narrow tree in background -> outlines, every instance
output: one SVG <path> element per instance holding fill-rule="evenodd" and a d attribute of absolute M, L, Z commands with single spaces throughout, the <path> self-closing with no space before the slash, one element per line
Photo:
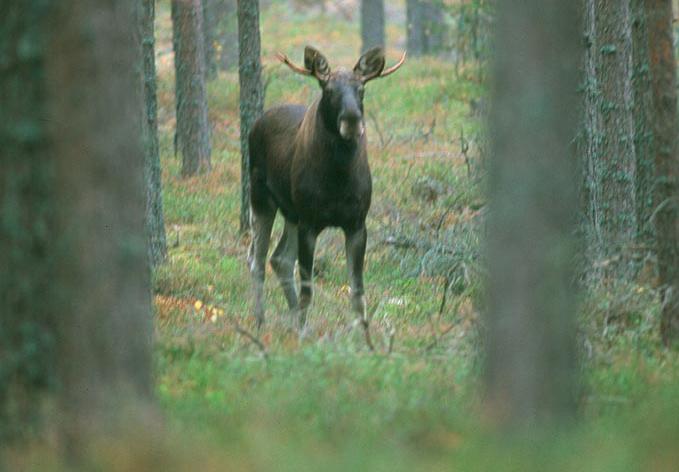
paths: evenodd
<path fill-rule="evenodd" d="M 492 414 L 513 424 L 527 424 L 566 417 L 574 413 L 575 359 L 575 292 L 573 283 L 574 233 L 577 210 L 576 168 L 570 144 L 575 134 L 577 69 L 580 40 L 577 3 L 558 0 L 539 0 L 513 1 L 506 0 L 498 2 L 491 124 L 493 146 L 490 175 L 490 208 L 488 233 L 489 295 L 486 380 L 489 407 Z"/>
<path fill-rule="evenodd" d="M 230 70 L 236 67 L 238 63 L 238 50 L 237 46 L 238 38 L 238 25 L 236 0 L 212 0 L 214 4 L 213 8 L 217 19 L 216 34 L 216 41 L 219 46 L 219 68 L 222 70 Z"/>
<path fill-rule="evenodd" d="M 241 150 L 241 197 L 240 232 L 246 231 L 249 227 L 249 146 L 248 139 L 250 131 L 255 121 L 263 112 L 264 96 L 261 75 L 259 14 L 259 5 L 258 0 L 238 0 L 239 66 L 240 100 L 240 128 Z"/>
<path fill-rule="evenodd" d="M 587 48 L 586 52 L 587 88 L 586 96 L 587 120 L 585 128 L 587 144 L 585 163 L 587 205 L 586 212 L 588 217 L 587 234 L 588 257 L 594 278 L 630 277 L 633 273 L 631 259 L 638 235 L 636 181 L 635 129 L 633 116 L 632 55 L 632 38 L 630 1 L 612 2 L 605 0 L 586 0 L 586 28 Z"/>
<path fill-rule="evenodd" d="M 53 322 L 54 318 L 54 261 L 50 253 L 53 248 L 54 230 L 53 167 L 56 160 L 51 152 L 47 128 L 45 74 L 44 62 L 47 56 L 48 34 L 52 28 L 50 3 L 11 0 L 3 4 L 3 13 L 0 17 L 0 100 L 0 224 L 0 355 L 0 444 L 27 434 L 36 424 L 39 394 L 54 384 Z"/>
<path fill-rule="evenodd" d="M 441 0 L 406 0 L 406 9 L 407 49 L 409 54 L 413 56 L 430 55 L 441 51 L 444 45 L 446 30 L 446 26 L 444 22 L 445 17 L 443 7 Z"/>
<path fill-rule="evenodd" d="M 211 152 L 206 85 L 205 80 L 205 61 L 203 25 L 203 12 L 201 0 L 172 0 L 173 41 L 175 56 L 175 84 L 176 118 L 175 152 L 180 151 L 182 156 L 182 176 L 190 176 L 210 170 L 211 165 L 210 156 Z"/>
<path fill-rule="evenodd" d="M 206 78 L 209 80 L 216 78 L 218 69 L 216 44 L 218 31 L 217 30 L 219 19 L 217 8 L 217 4 L 218 0 L 201 0 L 203 13 L 203 33 L 205 45 L 204 44 Z"/>
<path fill-rule="evenodd" d="M 679 123 L 677 116 L 676 72 L 672 28 L 672 0 L 645 0 L 648 31 L 651 80 L 653 94 L 654 140 L 656 175 L 656 207 L 654 216 L 657 241 L 657 254 L 660 279 L 663 289 L 663 306 L 661 318 L 661 333 L 663 341 L 667 346 L 679 342 L 679 149 L 677 145 L 677 131 Z"/>
<path fill-rule="evenodd" d="M 146 159 L 145 173 L 147 185 L 147 204 L 146 213 L 149 259 L 152 266 L 156 266 L 167 257 L 167 249 L 162 200 L 161 173 L 158 134 L 157 95 L 155 57 L 154 21 L 155 15 L 155 0 L 143 0 L 140 27 L 140 32 L 142 43 L 145 114 L 144 139 Z"/>
<path fill-rule="evenodd" d="M 384 0 L 361 0 L 361 26 L 362 44 L 361 51 L 363 52 L 375 46 L 385 46 L 385 11 Z"/>
<path fill-rule="evenodd" d="M 408 54 L 414 57 L 423 55 L 425 52 L 425 47 L 426 39 L 424 33 L 425 29 L 424 22 L 424 9 L 422 0 L 406 0 L 406 18 L 407 40 L 407 50 Z"/>
<path fill-rule="evenodd" d="M 79 443 L 88 440 L 91 433 L 109 432 L 139 419 L 122 414 L 128 409 L 146 405 L 152 395 L 151 356 L 152 317 L 145 226 L 146 190 L 144 175 L 145 155 L 142 143 L 143 107 L 142 58 L 137 27 L 141 5 L 135 0 L 60 0 L 52 17 L 47 81 L 51 116 L 50 122 L 55 161 L 56 218 L 58 241 L 58 285 L 60 292 L 57 345 L 64 433 L 73 453 L 82 453 Z"/>

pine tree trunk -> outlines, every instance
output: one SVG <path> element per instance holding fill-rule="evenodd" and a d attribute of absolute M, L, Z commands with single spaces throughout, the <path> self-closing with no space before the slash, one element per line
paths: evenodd
<path fill-rule="evenodd" d="M 100 1 L 84 0 L 61 0 L 50 22 L 52 26 L 47 77 L 55 165 L 58 250 L 57 277 L 60 293 L 57 346 L 61 389 L 62 426 L 72 453 L 81 453 L 80 444 L 89 440 L 91 435 L 139 421 L 138 417 L 124 415 L 129 409 L 147 405 L 152 396 L 151 353 L 152 319 L 145 225 L 146 189 L 144 176 L 145 156 L 142 140 L 143 113 L 142 50 L 137 28 L 141 5 L 135 0 Z"/>
<path fill-rule="evenodd" d="M 632 113 L 634 124 L 634 145 L 636 160 L 636 215 L 638 230 L 638 243 L 644 250 L 652 248 L 654 243 L 654 230 L 651 218 L 653 207 L 654 172 L 652 137 L 653 135 L 651 117 L 652 99 L 648 55 L 648 48 L 646 20 L 643 4 L 644 0 L 631 0 L 632 28 L 632 47 L 633 67 L 632 82 L 634 103 Z"/>
<path fill-rule="evenodd" d="M 416 57 L 425 54 L 425 41 L 424 32 L 425 28 L 424 21 L 424 7 L 423 0 L 407 0 L 406 5 L 407 41 L 407 51 L 410 56 Z"/>
<path fill-rule="evenodd" d="M 440 52 L 444 49 L 447 30 L 444 20 L 444 14 L 443 7 L 440 0 L 407 0 L 406 7 L 407 35 L 407 49 L 409 54 L 413 56 L 432 55 Z"/>
<path fill-rule="evenodd" d="M 149 259 L 152 266 L 160 264 L 167 257 L 167 247 L 163 212 L 160 159 L 159 154 L 157 104 L 154 27 L 155 9 L 155 0 L 143 0 L 141 22 L 140 26 L 141 30 L 143 62 L 145 113 L 144 139 L 146 159 L 145 174 L 147 189 L 147 197 L 146 220 L 147 227 Z"/>
<path fill-rule="evenodd" d="M 217 77 L 217 52 L 215 47 L 217 36 L 217 26 L 219 19 L 217 12 L 216 4 L 217 0 L 201 0 L 203 13 L 203 32 L 205 44 L 204 50 L 205 56 L 205 61 L 206 79 L 211 80 Z"/>
<path fill-rule="evenodd" d="M 362 0 L 361 5 L 361 17 L 362 53 L 373 47 L 378 46 L 385 47 L 385 11 L 384 0 Z"/>
<path fill-rule="evenodd" d="M 651 81 L 653 94 L 654 140 L 656 175 L 656 208 L 654 214 L 657 243 L 657 253 L 660 281 L 663 288 L 663 306 L 661 318 L 661 335 L 664 343 L 668 346 L 679 342 L 679 150 L 677 144 L 677 131 L 679 123 L 677 117 L 676 64 L 674 53 L 672 26 L 672 4 L 670 0 L 645 0 L 645 4 L 648 29 Z"/>
<path fill-rule="evenodd" d="M 237 44 L 238 40 L 237 13 L 236 0 L 212 0 L 215 4 L 216 15 L 219 19 L 217 27 L 217 41 L 220 47 L 219 54 L 219 68 L 222 70 L 232 70 L 238 65 L 238 51 Z"/>
<path fill-rule="evenodd" d="M 263 112 L 264 96 L 261 75 L 259 16 L 259 5 L 258 0 L 238 0 L 239 61 L 240 107 L 241 171 L 241 198 L 240 231 L 244 233 L 249 227 L 249 146 L 248 139 L 250 131 L 255 121 Z"/>
<path fill-rule="evenodd" d="M 55 161 L 50 145 L 47 129 L 45 74 L 44 64 L 52 16 L 49 2 L 26 2 L 22 0 L 11 0 L 3 4 L 3 13 L 0 17 L 0 104 L 0 256 L 0 444 L 27 435 L 36 425 L 40 393 L 54 385 L 54 260 L 49 254 L 53 248 L 54 228 L 53 169 Z"/>
<path fill-rule="evenodd" d="M 172 0 L 173 42 L 175 49 L 175 77 L 176 119 L 175 152 L 180 151 L 182 156 L 182 176 L 186 177 L 209 171 L 211 164 L 210 157 L 211 153 L 207 98 L 205 79 L 203 21 L 201 0 Z"/>
<path fill-rule="evenodd" d="M 511 425 L 530 425 L 548 420 L 560 420 L 573 416 L 575 405 L 575 303 L 577 295 L 573 282 L 575 246 L 573 239 L 577 212 L 576 166 L 570 147 L 576 131 L 576 97 L 580 39 L 577 5 L 560 0 L 532 0 L 523 2 L 499 1 L 498 8 L 491 122 L 492 156 L 489 179 L 490 205 L 488 236 L 489 286 L 490 301 L 487 322 L 488 327 L 486 378 L 488 404 L 492 416 Z"/>
<path fill-rule="evenodd" d="M 638 234 L 636 187 L 635 125 L 633 120 L 632 51 L 631 13 L 629 0 L 618 3 L 612 3 L 606 0 L 589 0 L 587 4 L 587 95 L 586 100 L 588 129 L 585 161 L 588 224 L 587 237 L 588 257 L 593 278 L 606 280 L 620 277 L 629 278 L 634 272 L 632 257 Z"/>

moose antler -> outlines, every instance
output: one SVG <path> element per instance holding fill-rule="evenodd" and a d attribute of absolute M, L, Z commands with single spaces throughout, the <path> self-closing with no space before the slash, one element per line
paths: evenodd
<path fill-rule="evenodd" d="M 404 52 L 400 60 L 393 66 L 389 68 L 382 71 L 379 75 L 379 77 L 385 77 L 393 73 L 401 67 L 404 63 L 406 59 L 407 53 L 408 52 Z"/>
<path fill-rule="evenodd" d="M 298 66 L 293 63 L 285 54 L 281 52 L 277 52 L 276 55 L 277 59 L 288 66 L 292 70 L 300 74 L 310 76 L 314 74 L 309 70 L 303 67 Z"/>
<path fill-rule="evenodd" d="M 365 82 L 378 78 L 382 78 L 387 76 L 393 73 L 397 70 L 404 64 L 406 57 L 407 53 L 404 52 L 400 60 L 393 66 L 387 69 L 377 70 L 373 73 L 366 75 L 361 79 Z"/>

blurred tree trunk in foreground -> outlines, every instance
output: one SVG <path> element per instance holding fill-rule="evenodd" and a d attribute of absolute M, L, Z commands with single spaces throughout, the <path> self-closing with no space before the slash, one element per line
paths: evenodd
<path fill-rule="evenodd" d="M 203 23 L 203 12 L 201 0 L 172 0 L 173 43 L 175 56 L 175 84 L 176 118 L 175 153 L 179 150 L 182 155 L 182 177 L 192 176 L 209 170 L 211 166 L 210 128 L 208 118 L 207 94 L 205 80 L 205 61 Z"/>
<path fill-rule="evenodd" d="M 657 237 L 657 253 L 660 281 L 663 291 L 663 305 L 661 321 L 661 333 L 663 341 L 668 346 L 679 341 L 679 150 L 677 144 L 677 132 L 679 123 L 677 117 L 676 64 L 674 53 L 672 26 L 673 17 L 671 0 L 645 0 L 645 4 L 648 30 L 651 79 L 653 94 L 653 110 L 656 177 L 656 206 L 654 218 Z"/>
<path fill-rule="evenodd" d="M 142 44 L 145 111 L 144 141 L 146 154 L 146 166 L 145 173 L 147 184 L 147 206 L 146 213 L 149 259 L 152 266 L 156 266 L 167 257 L 167 248 L 163 211 L 160 158 L 159 154 L 156 77 L 154 25 L 155 11 L 155 0 L 143 0 L 142 6 L 143 10 L 140 23 L 140 32 Z"/>
<path fill-rule="evenodd" d="M 576 291 L 573 283 L 575 246 L 573 239 L 577 212 L 576 165 L 570 145 L 576 133 L 577 71 L 580 37 L 577 3 L 558 0 L 503 1 L 498 2 L 491 124 L 493 148 L 490 172 L 490 208 L 488 234 L 489 288 L 490 300 L 487 321 L 488 334 L 486 375 L 488 403 L 491 415 L 500 421 L 516 425 L 529 425 L 548 420 L 558 420 L 573 415 L 575 406 L 575 313 Z"/>
<path fill-rule="evenodd" d="M 362 43 L 361 52 L 364 52 L 373 47 L 378 46 L 385 47 L 385 9 L 384 0 L 361 0 L 361 27 Z"/>
<path fill-rule="evenodd" d="M 258 0 L 238 0 L 239 68 L 240 98 L 240 128 L 241 150 L 241 197 L 240 230 L 243 234 L 249 227 L 249 146 L 248 139 L 250 131 L 256 119 L 260 117 L 263 111 L 264 99 L 260 53 L 259 6 Z"/>
<path fill-rule="evenodd" d="M 34 428 L 40 411 L 38 395 L 54 383 L 53 353 L 54 333 L 54 260 L 50 252 L 53 248 L 54 229 L 53 168 L 55 162 L 48 138 L 45 81 L 45 65 L 51 16 L 50 2 L 26 2 L 22 0 L 11 0 L 4 3 L 0 24 L 0 167 L 0 444 L 25 435 Z"/>
<path fill-rule="evenodd" d="M 150 285 L 145 232 L 146 188 L 144 178 L 145 159 L 142 141 L 143 114 L 142 49 L 137 27 L 142 6 L 135 0 L 98 1 L 84 0 L 60 0 L 50 21 L 52 32 L 49 46 L 47 83 L 51 114 L 50 127 L 55 159 L 56 205 L 59 306 L 57 345 L 61 390 L 62 429 L 71 453 L 77 456 L 85 452 L 79 447 L 98 433 L 107 433 L 139 422 L 139 418 L 125 413 L 147 405 L 152 396 L 151 355 L 152 327 Z"/>

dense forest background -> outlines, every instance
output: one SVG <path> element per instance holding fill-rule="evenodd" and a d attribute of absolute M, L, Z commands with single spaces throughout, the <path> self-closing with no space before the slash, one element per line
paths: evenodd
<path fill-rule="evenodd" d="M 0 23 L 0 420 L 0 467 L 9 470 L 316 470 L 320 465 L 331 470 L 677 470 L 679 447 L 679 165 L 676 81 L 676 3 L 668 0 L 581 1 L 419 0 L 146 0 L 94 1 L 9 0 Z M 250 241 L 247 133 L 264 109 L 283 103 L 309 104 L 321 92 L 314 79 L 294 74 L 275 57 L 279 51 L 301 64 L 306 44 L 321 50 L 334 67 L 353 67 L 363 50 L 383 45 L 390 66 L 407 50 L 406 64 L 395 74 L 366 86 L 365 115 L 373 188 L 365 277 L 369 322 L 362 324 L 350 310 L 342 233 L 326 230 L 317 243 L 314 271 L 315 296 L 305 330 L 298 329 L 271 272 L 266 278 L 267 323 L 259 330 L 252 315 L 252 286 L 245 260 Z M 273 234 L 283 231 L 280 217 Z"/>

